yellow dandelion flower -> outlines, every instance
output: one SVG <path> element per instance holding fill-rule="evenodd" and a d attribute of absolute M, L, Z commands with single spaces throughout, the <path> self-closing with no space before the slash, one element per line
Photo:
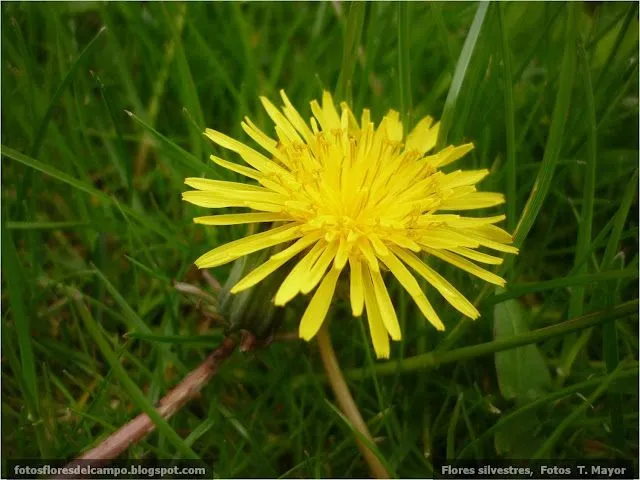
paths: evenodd
<path fill-rule="evenodd" d="M 503 286 L 504 280 L 473 262 L 498 266 L 503 259 L 477 250 L 482 246 L 499 252 L 518 253 L 509 234 L 495 224 L 505 219 L 504 215 L 479 218 L 444 212 L 492 207 L 505 202 L 502 194 L 477 191 L 475 185 L 489 173 L 486 169 L 444 173 L 439 169 L 459 159 L 474 147 L 469 143 L 429 154 L 436 144 L 439 126 L 431 117 L 424 117 L 404 140 L 398 112 L 389 110 L 377 127 L 371 120 L 369 110 L 364 109 L 359 123 L 347 103 L 341 103 L 339 114 L 329 93 L 324 91 L 321 103 L 311 102 L 312 117 L 307 124 L 282 91 L 283 106 L 278 110 L 267 98 L 261 98 L 264 108 L 274 123 L 277 140 L 270 137 L 245 117 L 241 128 L 267 153 L 262 153 L 215 130 L 207 129 L 204 134 L 215 143 L 238 154 L 247 165 L 241 165 L 212 156 L 214 163 L 256 181 L 250 184 L 187 177 L 185 183 L 196 190 L 183 192 L 183 200 L 207 208 L 247 207 L 251 212 L 197 217 L 194 222 L 214 226 L 260 222 L 274 223 L 272 228 L 220 246 L 201 256 L 195 263 L 200 268 L 216 267 L 257 251 L 281 244 L 287 246 L 236 283 L 230 292 L 237 293 L 253 286 L 293 259 L 298 259 L 275 294 L 275 305 L 283 306 L 297 295 L 315 292 L 299 324 L 299 336 L 308 341 L 317 333 L 325 318 L 341 273 L 348 269 L 352 314 L 358 318 L 366 310 L 373 346 L 378 357 L 389 358 L 390 339 L 400 341 L 402 332 L 382 274 L 387 269 L 409 293 L 426 319 L 440 331 L 444 325 L 417 282 L 414 273 L 424 278 L 455 308 L 474 320 L 480 313 L 459 291 L 417 255 L 422 252 L 454 265 L 490 283 Z"/>

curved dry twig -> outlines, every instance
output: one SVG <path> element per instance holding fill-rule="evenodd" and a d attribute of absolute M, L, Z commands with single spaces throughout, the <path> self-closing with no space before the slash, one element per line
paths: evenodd
<path fill-rule="evenodd" d="M 187 375 L 184 380 L 160 400 L 157 411 L 163 418 L 168 419 L 190 400 L 194 398 L 197 394 L 210 380 L 217 372 L 221 364 L 234 350 L 237 344 L 236 340 L 228 337 L 195 369 Z M 130 446 L 136 443 L 154 430 L 155 425 L 146 413 L 139 415 L 102 441 L 99 445 L 81 455 L 71 462 L 67 467 L 71 467 L 81 463 L 85 466 L 88 462 L 102 465 L 106 461 L 115 459 Z"/>

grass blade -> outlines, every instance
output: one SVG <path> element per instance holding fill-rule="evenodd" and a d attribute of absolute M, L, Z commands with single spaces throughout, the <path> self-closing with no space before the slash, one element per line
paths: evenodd
<path fill-rule="evenodd" d="M 455 447 L 456 429 L 460 415 L 460 411 L 462 406 L 463 398 L 463 393 L 460 393 L 457 398 L 457 400 L 447 429 L 446 446 L 446 459 L 450 461 L 455 459 Z"/>
<path fill-rule="evenodd" d="M 488 306 L 494 305 L 510 299 L 517 298 L 527 294 L 570 287 L 573 293 L 577 287 L 585 285 L 598 283 L 609 280 L 616 280 L 624 278 L 638 278 L 638 272 L 636 268 L 627 268 L 623 270 L 602 272 L 586 275 L 571 275 L 546 281 L 522 283 L 509 285 L 507 291 L 487 298 L 484 304 Z"/>
<path fill-rule="evenodd" d="M 329 400 L 325 399 L 326 403 L 330 408 L 347 426 L 358 440 L 364 444 L 376 457 L 390 474 L 392 478 L 397 476 L 394 472 L 389 463 L 384 457 L 375 443 L 371 441 L 357 429 L 347 417 L 335 406 Z"/>
<path fill-rule="evenodd" d="M 575 252 L 574 267 L 578 275 L 585 274 L 588 268 L 588 262 L 577 263 L 589 252 L 592 233 L 593 211 L 596 181 L 597 131 L 595 104 L 589 64 L 587 54 L 581 42 L 578 46 L 580 68 L 586 100 L 587 118 L 587 162 L 583 188 L 583 199 L 578 230 L 578 235 Z M 559 382 L 569 375 L 572 364 L 576 357 L 578 351 L 576 347 L 584 346 L 590 334 L 585 332 L 579 339 L 575 334 L 566 337 L 563 343 L 563 367 L 559 376 Z M 571 290 L 569 302 L 568 317 L 571 318 L 582 315 L 584 306 L 585 288 L 581 286 L 577 286 Z M 578 345 L 574 344 L 579 341 Z"/>
<path fill-rule="evenodd" d="M 147 131 L 152 134 L 175 160 L 179 163 L 188 168 L 193 176 L 198 172 L 204 172 L 211 176 L 210 178 L 218 179 L 222 178 L 219 173 L 207 163 L 202 162 L 196 157 L 173 142 L 144 121 L 134 113 L 124 110 L 134 121 L 140 125 Z"/>
<path fill-rule="evenodd" d="M 110 294 L 123 311 L 127 320 L 128 320 L 127 328 L 133 331 L 141 332 L 148 335 L 152 335 L 152 331 L 148 326 L 131 307 L 120 293 L 100 270 L 94 267 L 94 271 L 102 281 Z M 187 371 L 183 363 L 170 351 L 169 346 L 160 344 L 158 347 L 166 357 L 168 359 L 172 361 L 178 368 L 184 372 Z"/>
<path fill-rule="evenodd" d="M 552 434 L 532 457 L 532 459 L 549 458 L 551 451 L 560 438 L 563 433 L 569 425 L 583 414 L 585 410 L 593 405 L 596 399 L 600 397 L 607 389 L 612 382 L 620 376 L 624 371 L 621 364 L 615 371 L 611 373 L 603 379 L 597 389 L 589 396 L 587 400 L 583 402 L 578 406 L 568 415 L 562 421 L 556 428 Z"/>
<path fill-rule="evenodd" d="M 94 196 L 108 203 L 118 204 L 117 200 L 98 189 L 47 164 L 30 157 L 2 144 L 0 147 L 0 155 L 5 156 L 63 182 L 79 190 Z M 141 224 L 154 231 L 169 241 L 176 245 L 185 245 L 178 238 L 151 221 L 146 216 L 131 208 L 125 205 L 119 205 L 119 208 L 128 215 L 138 220 Z"/>
<path fill-rule="evenodd" d="M 127 155 L 118 121 L 116 120 L 112 106 L 102 81 L 99 75 L 93 72 L 91 72 L 100 91 L 100 94 L 116 134 L 116 154 L 113 155 L 115 167 L 120 175 L 123 184 L 131 193 L 132 179 L 132 173 L 131 162 L 128 160 Z"/>
<path fill-rule="evenodd" d="M 631 206 L 634 200 L 637 200 L 636 192 L 636 188 L 638 184 L 638 170 L 636 169 L 626 187 L 619 207 L 615 215 L 612 230 L 603 257 L 601 264 L 601 269 L 606 270 L 610 268 L 619 248 L 620 239 L 624 225 L 628 217 Z"/>
<path fill-rule="evenodd" d="M 464 458 L 472 448 L 475 448 L 478 442 L 481 442 L 489 438 L 497 431 L 501 429 L 505 426 L 530 414 L 539 408 L 556 400 L 568 397 L 573 394 L 579 392 L 601 385 L 604 379 L 603 377 L 596 377 L 564 388 L 548 394 L 513 411 L 505 415 L 501 419 L 488 429 L 483 432 L 476 440 L 466 445 L 460 453 L 458 458 Z M 638 367 L 635 366 L 631 368 L 623 369 L 616 379 L 620 382 L 626 379 L 638 378 Z"/>
<path fill-rule="evenodd" d="M 475 16 L 468 33 L 460 55 L 458 59 L 450 88 L 446 98 L 442 116 L 436 150 L 443 148 L 446 144 L 449 131 L 451 127 L 456 110 L 456 104 L 478 39 L 487 13 L 489 2 L 481 1 L 476 12 Z"/>
<path fill-rule="evenodd" d="M 586 254 L 589 249 L 592 234 L 593 210 L 595 195 L 596 180 L 597 130 L 594 97 L 590 71 L 587 54 L 581 43 L 578 50 L 584 91 L 586 100 L 588 141 L 587 146 L 587 162 L 584 179 L 583 196 L 575 255 L 575 263 Z M 583 287 L 573 288 L 569 306 L 569 317 L 580 316 L 583 312 L 584 295 L 585 291 Z M 587 272 L 587 263 L 585 263 L 576 270 L 579 275 Z"/>
<path fill-rule="evenodd" d="M 346 37 L 344 41 L 342 64 L 336 88 L 336 99 L 340 101 L 343 100 L 350 104 L 352 103 L 352 86 L 354 69 L 358 56 L 358 51 L 364 22 L 366 2 L 353 1 L 350 4 L 347 22 Z"/>
<path fill-rule="evenodd" d="M 88 331 L 96 343 L 99 349 L 113 371 L 115 376 L 120 382 L 122 386 L 128 394 L 135 405 L 149 416 L 156 426 L 160 434 L 164 435 L 167 440 L 173 445 L 180 454 L 189 459 L 199 459 L 199 457 L 184 441 L 168 423 L 155 409 L 151 403 L 137 385 L 127 373 L 121 364 L 119 358 L 111 348 L 103 335 L 99 326 L 84 303 L 81 293 L 76 291 L 73 295 L 73 300 Z"/>
<path fill-rule="evenodd" d="M 31 151 L 31 156 L 37 159 L 48 126 L 54 109 L 58 103 L 65 90 L 70 83 L 75 72 L 97 43 L 97 41 L 106 31 L 106 27 L 103 26 L 93 38 L 85 47 L 75 60 L 66 74 L 63 80 L 58 87 L 52 97 L 44 116 L 39 125 Z"/>
<path fill-rule="evenodd" d="M 402 1 L 397 3 L 398 25 L 398 51 L 399 73 L 399 94 L 401 118 L 402 118 L 405 138 L 412 125 L 412 103 L 410 50 L 409 39 L 410 26 L 409 15 L 409 2 Z"/>
<path fill-rule="evenodd" d="M 595 312 L 555 325 L 531 331 L 525 334 L 513 337 L 456 349 L 443 353 L 431 352 L 403 359 L 388 361 L 383 364 L 379 364 L 373 369 L 349 369 L 344 372 L 346 377 L 354 379 L 366 378 L 372 375 L 390 375 L 434 368 L 444 364 L 494 353 L 545 340 L 594 326 L 598 324 L 633 315 L 637 313 L 638 307 L 638 300 L 632 300 L 608 309 Z"/>
<path fill-rule="evenodd" d="M 551 126 L 541 166 L 534 185 L 523 211 L 514 234 L 514 244 L 521 248 L 541 209 L 549 190 L 564 138 L 564 129 L 571 99 L 576 59 L 576 11 L 578 7 L 574 4 L 567 4 L 567 16 L 565 30 L 565 46 L 560 76 L 560 84 L 554 108 Z M 508 271 L 516 256 L 511 255 L 507 257 L 500 271 L 504 272 Z"/>
<path fill-rule="evenodd" d="M 31 322 L 32 312 L 29 311 L 28 289 L 15 247 L 13 240 L 3 223 L 2 228 L 2 270 L 16 331 L 19 354 L 19 370 L 13 373 L 20 378 L 20 385 L 23 390 L 23 397 L 30 414 L 31 420 L 35 425 L 36 435 L 42 456 L 47 455 L 48 450 L 43 429 L 44 425 L 40 421 L 40 395 L 37 382 L 38 374 L 36 370 L 32 341 Z"/>
<path fill-rule="evenodd" d="M 497 3 L 496 5 L 498 12 L 498 21 L 501 34 L 502 57 L 504 64 L 503 75 L 505 110 L 506 140 L 506 170 L 507 230 L 513 232 L 516 225 L 517 197 L 516 168 L 516 145 L 515 122 L 515 111 L 513 95 L 513 89 L 511 65 L 511 57 L 504 18 L 504 3 Z"/>
<path fill-rule="evenodd" d="M 601 269 L 606 270 L 612 268 L 619 246 L 621 233 L 628 216 L 629 210 L 634 199 L 637 200 L 636 191 L 638 180 L 638 169 L 632 176 L 626 188 L 619 208 L 614 218 L 614 223 L 601 264 Z M 618 335 L 615 322 L 603 326 L 603 355 L 608 373 L 612 373 L 618 368 L 619 356 Z M 622 397 L 618 394 L 612 394 L 606 399 L 611 417 L 613 443 L 619 450 L 624 444 L 624 423 L 622 417 Z M 602 303 L 607 306 L 614 305 L 616 301 L 615 296 L 616 284 L 612 282 L 606 288 L 602 288 Z M 629 268 L 638 269 L 633 266 Z"/>

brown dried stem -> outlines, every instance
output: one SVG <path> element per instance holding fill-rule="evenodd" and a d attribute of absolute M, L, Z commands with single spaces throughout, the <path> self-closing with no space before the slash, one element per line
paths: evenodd
<path fill-rule="evenodd" d="M 237 343 L 235 339 L 226 338 L 209 356 L 180 383 L 164 397 L 160 401 L 156 411 L 167 420 L 189 401 L 195 397 L 217 372 L 221 364 L 234 350 Z M 147 414 L 140 414 L 108 437 L 97 446 L 78 457 L 67 466 L 71 467 L 80 461 L 85 465 L 87 460 L 93 461 L 97 464 L 102 464 L 107 460 L 112 460 L 116 458 L 130 446 L 138 442 L 155 429 L 155 425 Z"/>

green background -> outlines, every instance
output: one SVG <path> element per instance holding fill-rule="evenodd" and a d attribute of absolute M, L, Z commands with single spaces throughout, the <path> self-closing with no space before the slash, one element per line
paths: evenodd
<path fill-rule="evenodd" d="M 72 458 L 150 406 L 206 356 L 224 334 L 214 315 L 215 305 L 178 292 L 173 281 L 187 282 L 214 294 L 191 262 L 207 249 L 245 234 L 245 227 L 206 228 L 190 220 L 207 212 L 180 201 L 185 176 L 233 179 L 230 173 L 207 161 L 210 153 L 236 160 L 207 141 L 201 133 L 208 126 L 247 141 L 238 124 L 246 114 L 269 133 L 271 127 L 257 97 L 264 94 L 277 103 L 281 87 L 306 118 L 311 114 L 307 104 L 326 88 L 351 101 L 357 116 L 363 107 L 371 108 L 375 120 L 394 107 L 411 123 L 427 113 L 444 120 L 440 145 L 473 141 L 477 147 L 454 168 L 490 168 L 492 173 L 480 188 L 508 194 L 504 211 L 521 252 L 498 270 L 510 281 L 505 291 L 495 291 L 465 273 L 434 262 L 440 272 L 477 304 L 483 316 L 475 322 L 463 321 L 453 308 L 427 290 L 448 330 L 442 334 L 431 328 L 395 282 L 388 280 L 405 337 L 393 345 L 391 362 L 376 362 L 363 321 L 351 318 L 344 287 L 330 314 L 332 339 L 357 403 L 375 439 L 382 460 L 395 476 L 429 476 L 435 460 L 463 458 L 622 458 L 637 461 L 638 415 L 638 226 L 638 9 L 636 3 L 254 3 L 2 3 L 2 449 L 4 458 Z M 128 458 L 203 458 L 213 463 L 217 476 L 347 477 L 368 475 L 349 425 L 335 410 L 314 345 L 290 339 L 249 354 L 235 353 L 197 399 L 124 455 Z M 300 299 L 276 313 L 284 332 L 293 332 L 308 299 Z M 230 265 L 208 272 L 224 284 Z"/>

